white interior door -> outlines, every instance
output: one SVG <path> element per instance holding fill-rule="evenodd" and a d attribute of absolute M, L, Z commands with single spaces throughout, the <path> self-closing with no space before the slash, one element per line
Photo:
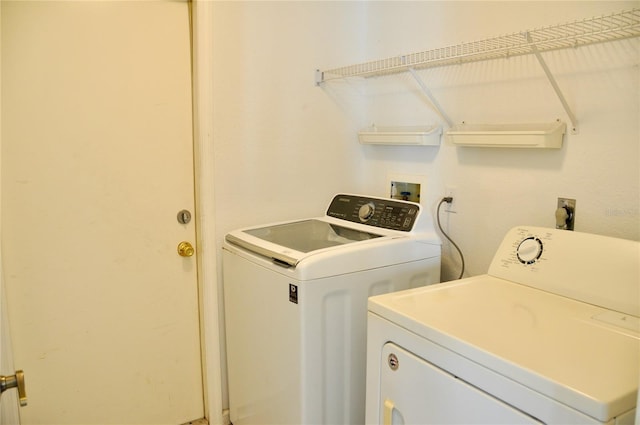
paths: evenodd
<path fill-rule="evenodd" d="M 181 225 L 177 219 L 178 210 L 194 210 L 189 9 L 187 1 L 135 2 L 107 1 L 94 2 L 2 1 L 2 237 L 6 287 L 16 367 L 25 370 L 30 404 L 20 412 L 24 424 L 177 424 L 204 416 L 195 257 L 180 257 L 176 249 L 180 241 L 195 243 L 194 221 Z"/>

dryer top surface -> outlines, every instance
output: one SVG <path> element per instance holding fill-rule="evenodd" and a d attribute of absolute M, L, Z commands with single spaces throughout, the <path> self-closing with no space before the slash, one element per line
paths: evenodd
<path fill-rule="evenodd" d="M 449 283 L 439 284 L 370 298 L 368 310 L 410 331 L 420 337 L 428 339 L 481 365 L 600 420 L 605 421 L 635 406 L 639 375 L 640 337 L 637 317 L 617 312 L 545 291 L 487 275 L 483 275 Z"/>

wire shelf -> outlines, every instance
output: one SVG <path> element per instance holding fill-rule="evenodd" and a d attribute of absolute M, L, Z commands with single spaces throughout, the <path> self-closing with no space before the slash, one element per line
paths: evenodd
<path fill-rule="evenodd" d="M 318 72 L 317 80 L 318 84 L 328 80 L 352 77 L 371 77 L 398 73 L 413 69 L 422 69 L 524 55 L 626 39 L 640 36 L 640 7 L 629 10 L 602 16 L 515 33 L 482 40 L 373 61 Z"/>

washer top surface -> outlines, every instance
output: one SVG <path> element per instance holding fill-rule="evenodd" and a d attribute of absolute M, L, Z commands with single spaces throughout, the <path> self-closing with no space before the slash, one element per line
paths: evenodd
<path fill-rule="evenodd" d="M 543 289 L 530 285 L 529 280 L 537 280 L 545 267 L 551 267 L 559 255 L 570 255 L 572 251 L 559 245 L 560 237 L 551 237 L 545 245 L 545 252 L 538 263 L 507 259 L 508 267 L 522 269 L 510 275 L 522 277 L 523 283 L 488 274 L 421 288 L 369 298 L 369 311 L 382 317 L 419 336 L 430 340 L 480 365 L 550 398 L 556 400 L 603 422 L 632 409 L 636 404 L 638 386 L 640 350 L 640 320 L 637 316 L 579 300 L 549 290 L 553 285 L 546 285 Z M 520 248 L 519 255 L 524 256 L 521 245 L 506 237 L 494 260 L 494 266 L 506 263 L 500 251 L 507 252 L 507 247 Z M 637 272 L 629 276 L 612 271 L 606 284 L 610 286 L 612 278 L 620 278 L 632 286 L 638 286 Z M 584 257 L 582 268 L 597 267 L 606 263 L 603 256 L 600 262 Z M 575 280 L 569 283 L 577 287 L 583 283 Z M 581 242 L 584 237 L 575 235 Z"/>
<path fill-rule="evenodd" d="M 430 215 L 422 210 L 419 204 L 389 199 L 340 194 L 335 196 L 323 217 L 277 223 L 240 229 L 228 233 L 225 238 L 227 243 L 287 267 L 296 268 L 317 266 L 318 270 L 330 259 L 335 273 L 339 270 L 370 268 L 410 261 L 420 258 L 440 257 L 440 240 L 433 230 Z M 314 276 L 320 276 L 321 272 L 310 272 Z M 342 269 L 340 262 L 347 263 Z M 329 272 L 325 267 L 325 274 Z"/>
<path fill-rule="evenodd" d="M 360 241 L 375 239 L 384 235 L 346 227 L 318 219 L 310 219 L 262 227 L 254 228 L 243 230 L 246 234 L 263 240 L 267 242 L 286 247 L 299 252 L 306 253 L 335 246 L 344 245 Z"/>

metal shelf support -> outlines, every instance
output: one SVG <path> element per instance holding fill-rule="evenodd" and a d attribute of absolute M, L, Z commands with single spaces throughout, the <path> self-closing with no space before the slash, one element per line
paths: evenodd
<path fill-rule="evenodd" d="M 571 122 L 571 134 L 578 134 L 578 129 L 576 116 L 572 111 L 561 90 L 556 80 L 532 39 L 530 33 L 526 32 L 525 36 L 528 42 L 531 43 L 531 47 L 532 51 L 544 72 L 567 114 Z"/>
<path fill-rule="evenodd" d="M 408 68 L 408 70 L 413 77 L 416 81 L 424 93 L 428 98 L 434 108 L 445 122 L 447 123 L 449 127 L 453 127 L 453 122 L 443 110 L 440 105 L 426 85 L 422 80 L 417 74 L 413 68 Z"/>

